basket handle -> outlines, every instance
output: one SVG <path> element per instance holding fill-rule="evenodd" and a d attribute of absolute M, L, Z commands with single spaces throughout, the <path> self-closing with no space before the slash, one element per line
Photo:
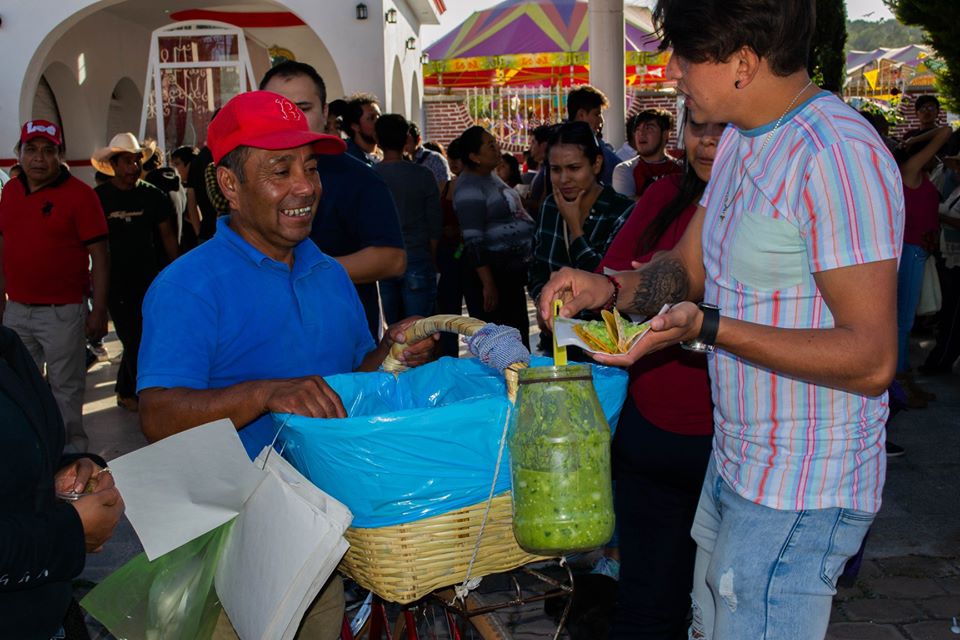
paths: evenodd
<path fill-rule="evenodd" d="M 383 370 L 396 374 L 403 372 L 409 368 L 401 362 L 402 355 L 406 345 L 423 339 L 437 332 L 446 332 L 468 337 L 473 335 L 488 323 L 468 316 L 448 314 L 442 314 L 416 320 L 404 330 L 406 343 L 394 343 L 383 362 Z M 518 385 L 519 371 L 528 366 L 524 363 L 520 362 L 510 365 L 504 372 L 507 388 L 508 396 L 511 402 L 515 401 Z"/>

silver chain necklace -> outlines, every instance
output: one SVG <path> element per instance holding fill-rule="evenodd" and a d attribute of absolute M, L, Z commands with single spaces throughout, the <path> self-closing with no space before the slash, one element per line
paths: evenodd
<path fill-rule="evenodd" d="M 773 129 L 767 135 L 757 155 L 758 158 L 762 157 L 763 152 L 773 136 L 781 125 L 783 120 L 803 93 L 813 84 L 811 79 L 794 97 L 777 121 Z M 720 217 L 720 220 L 724 220 L 728 210 L 732 203 L 730 196 L 730 188 L 728 186 L 724 193 Z M 733 194 L 734 197 L 740 190 L 747 175 L 745 168 Z"/>

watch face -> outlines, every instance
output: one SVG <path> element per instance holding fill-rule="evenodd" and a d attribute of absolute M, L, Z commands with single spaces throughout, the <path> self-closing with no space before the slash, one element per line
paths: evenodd
<path fill-rule="evenodd" d="M 683 349 L 693 352 L 702 353 L 709 353 L 714 350 L 713 346 L 698 340 L 687 342 L 681 342 L 680 344 Z"/>

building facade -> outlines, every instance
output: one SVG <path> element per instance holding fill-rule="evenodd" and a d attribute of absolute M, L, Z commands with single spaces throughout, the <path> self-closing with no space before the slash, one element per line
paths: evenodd
<path fill-rule="evenodd" d="M 282 0 L 206 0 L 200 7 L 185 0 L 38 0 L 34 2 L 6 2 L 0 11 L 0 156 L 0 169 L 12 165 L 20 123 L 35 117 L 60 123 L 64 132 L 67 162 L 82 179 L 92 178 L 89 156 L 118 132 L 151 133 L 140 123 L 145 99 L 149 102 L 154 83 L 147 78 L 154 32 L 185 21 L 239 27 L 249 60 L 247 77 L 238 82 L 217 83 L 221 90 L 210 93 L 213 75 L 206 78 L 208 87 L 194 87 L 194 92 L 164 85 L 165 97 L 180 95 L 185 104 L 201 95 L 216 108 L 240 85 L 250 88 L 271 65 L 271 53 L 282 52 L 316 67 L 326 81 L 329 101 L 361 90 L 377 95 L 385 112 L 401 113 L 415 121 L 422 121 L 421 24 L 437 24 L 444 8 L 442 0 Z M 205 127 L 186 132 L 181 142 L 200 145 L 205 139 Z"/>

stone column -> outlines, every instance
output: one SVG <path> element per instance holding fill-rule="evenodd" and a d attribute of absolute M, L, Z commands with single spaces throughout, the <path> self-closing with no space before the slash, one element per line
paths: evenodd
<path fill-rule="evenodd" d="M 604 93 L 610 101 L 610 105 L 604 114 L 603 139 L 617 149 L 625 140 L 625 67 L 624 44 L 624 0 L 589 0 L 589 27 L 590 83 Z"/>

